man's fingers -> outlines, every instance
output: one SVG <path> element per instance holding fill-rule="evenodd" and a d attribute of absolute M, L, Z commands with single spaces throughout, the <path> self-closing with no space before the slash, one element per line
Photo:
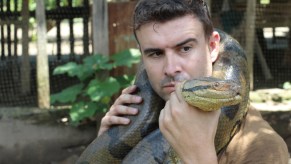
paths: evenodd
<path fill-rule="evenodd" d="M 118 105 L 114 106 L 108 111 L 106 115 L 116 116 L 117 115 L 136 115 L 138 113 L 138 109 L 122 105 Z"/>
<path fill-rule="evenodd" d="M 161 111 L 159 117 L 159 123 L 161 131 L 164 131 L 167 126 L 166 125 L 171 123 L 171 114 L 170 103 L 171 102 L 167 101 L 164 108 Z"/>
<path fill-rule="evenodd" d="M 105 129 L 109 129 L 109 127 L 112 127 L 110 126 L 120 124 L 122 125 L 126 125 L 130 123 L 130 119 L 123 117 L 113 116 L 107 115 L 109 116 L 104 116 L 101 121 L 101 123 Z"/>
<path fill-rule="evenodd" d="M 131 85 L 133 86 L 130 86 L 122 90 L 122 94 L 129 94 L 134 92 L 135 90 L 136 92 L 137 86 L 135 85 Z"/>
<path fill-rule="evenodd" d="M 121 94 L 123 95 L 119 95 L 121 96 L 116 100 L 114 104 L 134 104 L 139 103 L 143 100 L 142 99 L 141 97 L 129 94 Z"/>
<path fill-rule="evenodd" d="M 184 101 L 183 97 L 181 93 L 183 85 L 183 83 L 182 82 L 178 83 L 175 87 L 175 91 L 177 98 L 179 102 Z"/>
<path fill-rule="evenodd" d="M 128 125 L 130 122 L 131 121 L 127 118 L 115 116 L 104 116 L 101 121 L 101 124 L 100 128 L 98 132 L 98 136 L 99 136 L 109 129 L 112 125 Z"/>
<path fill-rule="evenodd" d="M 139 96 L 133 95 L 131 94 L 137 90 L 137 86 L 133 85 L 122 90 L 122 94 L 118 97 L 114 103 L 104 117 L 102 118 L 100 127 L 99 131 L 98 136 L 105 132 L 106 131 L 113 125 L 127 125 L 130 123 L 130 119 L 123 117 L 126 115 L 135 115 L 138 113 L 138 109 L 127 106 L 129 104 L 137 104 L 142 102 L 142 98 Z"/>
<path fill-rule="evenodd" d="M 130 119 L 123 117 L 113 116 L 109 116 L 111 117 L 107 117 L 105 121 L 107 122 L 107 125 L 111 125 L 110 126 L 119 124 L 126 125 L 130 123 Z"/>

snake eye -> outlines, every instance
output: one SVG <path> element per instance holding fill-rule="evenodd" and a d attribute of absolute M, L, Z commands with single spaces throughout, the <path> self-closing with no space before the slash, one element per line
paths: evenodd
<path fill-rule="evenodd" d="M 215 88 L 218 88 L 219 87 L 219 83 L 217 82 L 215 82 L 214 85 Z"/>
<path fill-rule="evenodd" d="M 216 81 L 213 85 L 213 88 L 218 91 L 224 91 L 227 87 L 228 86 L 223 83 L 217 82 Z"/>

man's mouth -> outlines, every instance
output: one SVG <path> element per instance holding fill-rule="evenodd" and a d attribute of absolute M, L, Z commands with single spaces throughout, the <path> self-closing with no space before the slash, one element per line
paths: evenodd
<path fill-rule="evenodd" d="M 175 91 L 175 83 L 169 83 L 162 86 L 162 87 L 166 92 L 170 93 L 174 91 Z"/>
<path fill-rule="evenodd" d="M 166 83 L 162 85 L 163 89 L 165 87 L 175 87 L 175 82 L 169 82 L 171 83 Z"/>

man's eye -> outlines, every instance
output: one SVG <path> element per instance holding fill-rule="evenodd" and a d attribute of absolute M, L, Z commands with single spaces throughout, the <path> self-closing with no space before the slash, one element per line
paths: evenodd
<path fill-rule="evenodd" d="M 151 53 L 147 56 L 154 57 L 159 57 L 164 53 L 160 52 L 153 52 Z"/>
<path fill-rule="evenodd" d="M 186 52 L 190 51 L 192 47 L 188 46 L 184 46 L 186 47 L 182 47 L 181 50 L 182 52 Z"/>

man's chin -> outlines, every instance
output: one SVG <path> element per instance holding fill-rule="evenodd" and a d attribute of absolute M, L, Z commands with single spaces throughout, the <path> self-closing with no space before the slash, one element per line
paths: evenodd
<path fill-rule="evenodd" d="M 170 99 L 170 95 L 172 93 L 168 93 L 170 94 L 161 95 L 160 96 L 164 101 L 168 101 Z"/>

